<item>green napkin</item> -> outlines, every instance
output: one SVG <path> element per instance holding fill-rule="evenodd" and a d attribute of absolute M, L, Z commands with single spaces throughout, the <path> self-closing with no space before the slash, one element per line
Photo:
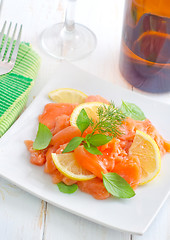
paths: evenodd
<path fill-rule="evenodd" d="M 14 68 L 11 72 L 0 76 L 0 138 L 4 134 L 17 118 L 22 111 L 26 103 L 30 90 L 34 83 L 34 81 L 37 75 L 40 63 L 40 58 L 37 53 L 33 51 L 32 47 L 28 43 L 22 42 L 20 45 L 19 50 Z"/>

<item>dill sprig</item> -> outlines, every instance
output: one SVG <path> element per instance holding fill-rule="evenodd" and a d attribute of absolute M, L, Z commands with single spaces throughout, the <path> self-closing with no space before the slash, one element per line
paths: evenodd
<path fill-rule="evenodd" d="M 115 137 L 119 136 L 122 134 L 119 127 L 121 127 L 120 126 L 126 117 L 119 108 L 115 107 L 114 103 L 112 101 L 109 106 L 104 104 L 99 107 L 97 112 L 98 116 L 98 120 L 95 122 L 91 120 L 90 123 L 90 124 L 93 129 L 92 135 L 96 131 L 97 131 L 102 134 L 108 135 L 112 135 Z"/>

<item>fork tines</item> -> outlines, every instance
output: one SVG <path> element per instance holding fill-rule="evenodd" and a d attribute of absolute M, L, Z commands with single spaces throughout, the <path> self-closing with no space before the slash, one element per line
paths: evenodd
<path fill-rule="evenodd" d="M 16 59 L 19 47 L 21 37 L 22 29 L 22 25 L 20 26 L 18 34 L 16 41 L 16 43 L 14 40 L 17 28 L 17 24 L 16 22 L 12 35 L 11 39 L 9 36 L 12 24 L 11 21 L 7 30 L 7 32 L 5 36 L 4 34 L 7 23 L 5 20 L 5 22 L 0 33 L 0 46 L 1 46 L 3 42 L 3 45 L 0 54 L 0 61 L 7 62 L 9 62 L 9 58 L 11 54 L 11 57 L 10 62 L 14 63 Z M 13 51 L 12 53 L 12 48 L 15 43 L 15 45 Z M 7 48 L 7 44 L 9 40 L 9 44 L 8 49 Z M 4 37 L 4 42 L 3 40 Z M 7 50 L 7 52 L 5 51 Z"/>

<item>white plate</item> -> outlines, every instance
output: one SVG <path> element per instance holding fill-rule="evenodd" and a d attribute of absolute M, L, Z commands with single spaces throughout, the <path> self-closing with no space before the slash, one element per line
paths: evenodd
<path fill-rule="evenodd" d="M 110 100 L 113 100 L 119 106 L 122 99 L 136 104 L 143 109 L 144 113 L 152 122 L 163 136 L 165 138 L 170 140 L 170 109 L 169 105 L 151 100 L 151 99 L 116 86 L 110 83 L 101 80 L 68 64 L 62 64 L 58 70 L 56 76 L 43 89 L 33 102 L 9 130 L 0 140 L 0 175 L 23 189 L 36 196 L 56 206 L 100 224 L 119 230 L 131 232 L 132 233 L 143 234 L 151 223 L 168 196 L 170 187 L 170 180 L 169 176 L 170 170 L 170 155 L 168 154 L 163 158 L 161 172 L 154 181 L 146 185 L 138 187 L 135 198 L 126 200 L 110 198 L 102 201 L 96 200 L 89 195 L 78 191 L 71 195 L 60 193 L 56 185 L 52 184 L 50 176 L 43 173 L 43 167 L 34 166 L 29 163 L 29 154 L 24 144 L 24 140 L 29 139 L 34 139 L 37 130 L 38 122 L 37 117 L 43 110 L 45 104 L 49 102 L 47 95 L 48 92 L 57 88 L 64 87 L 76 88 L 88 94 L 100 94 Z"/>

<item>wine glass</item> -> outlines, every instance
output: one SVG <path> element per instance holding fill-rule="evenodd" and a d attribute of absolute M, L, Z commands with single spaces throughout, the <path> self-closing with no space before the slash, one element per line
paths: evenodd
<path fill-rule="evenodd" d="M 88 55 L 95 49 L 96 45 L 96 37 L 92 31 L 86 27 L 80 24 L 74 22 L 75 10 L 76 0 L 67 0 L 67 7 L 65 17 L 65 22 L 63 23 L 59 23 L 49 27 L 49 28 L 45 29 L 41 36 L 41 41 L 43 49 L 50 55 L 58 59 L 63 60 L 67 60 L 72 61 L 77 60 L 83 58 Z"/>

